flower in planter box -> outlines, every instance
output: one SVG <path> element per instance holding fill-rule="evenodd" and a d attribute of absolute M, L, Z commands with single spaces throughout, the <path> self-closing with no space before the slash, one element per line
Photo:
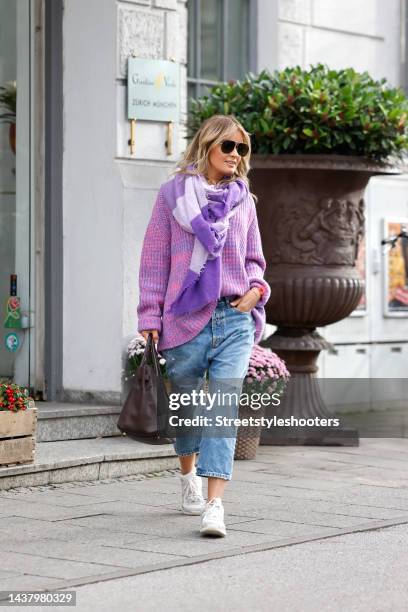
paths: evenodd
<path fill-rule="evenodd" d="M 130 342 L 127 349 L 127 371 L 129 376 L 124 379 L 128 381 L 128 378 L 134 376 L 137 369 L 140 366 L 146 346 L 146 341 L 141 334 L 137 334 Z M 168 377 L 166 367 L 166 360 L 160 353 L 156 353 L 158 354 L 159 363 L 162 375 L 166 380 Z"/>
<path fill-rule="evenodd" d="M 0 411 L 7 411 L 5 410 L 16 412 L 20 410 L 26 410 L 33 398 L 29 394 L 28 390 L 25 388 L 15 384 L 5 383 L 0 383 Z"/>
<path fill-rule="evenodd" d="M 250 394 L 256 391 L 258 393 L 266 393 L 270 394 L 275 393 L 281 394 L 283 392 L 290 375 L 283 360 L 276 355 L 271 349 L 265 348 L 255 344 L 252 349 L 247 374 L 244 380 L 243 387 L 243 392 Z"/>

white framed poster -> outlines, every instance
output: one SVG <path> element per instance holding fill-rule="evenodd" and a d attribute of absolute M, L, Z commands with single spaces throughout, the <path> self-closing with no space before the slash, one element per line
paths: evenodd
<path fill-rule="evenodd" d="M 393 249 L 388 248 L 383 251 L 383 270 L 384 292 L 384 316 L 389 317 L 408 317 L 408 239 L 404 238 L 399 238 Z M 408 218 L 393 219 L 387 218 L 383 220 L 383 237 L 387 238 L 398 235 L 403 229 L 408 230 Z"/>

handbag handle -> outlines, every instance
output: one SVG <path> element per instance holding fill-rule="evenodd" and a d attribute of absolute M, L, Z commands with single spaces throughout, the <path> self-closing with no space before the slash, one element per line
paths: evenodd
<path fill-rule="evenodd" d="M 156 375 L 159 375 L 160 369 L 157 352 L 153 340 L 153 336 L 152 332 L 149 332 L 147 341 L 145 351 L 142 358 L 140 366 L 146 365 L 148 358 L 151 358 L 151 360 L 155 369 Z"/>

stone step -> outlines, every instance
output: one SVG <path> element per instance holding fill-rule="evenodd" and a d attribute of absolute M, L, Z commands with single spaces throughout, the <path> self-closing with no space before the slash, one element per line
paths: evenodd
<path fill-rule="evenodd" d="M 28 487 L 67 482 L 101 480 L 109 479 L 137 474 L 142 474 L 177 468 L 179 464 L 172 444 L 149 444 L 137 441 L 124 435 L 114 437 L 46 442 L 36 443 L 34 463 L 0 467 L 0 490 L 6 490 L 18 487 Z"/>
<path fill-rule="evenodd" d="M 36 401 L 38 419 L 37 424 L 37 442 L 44 442 L 82 439 L 87 438 L 120 436 L 121 434 L 116 425 L 122 408 L 122 405 L 109 405 L 79 404 L 56 402 L 42 402 Z"/>

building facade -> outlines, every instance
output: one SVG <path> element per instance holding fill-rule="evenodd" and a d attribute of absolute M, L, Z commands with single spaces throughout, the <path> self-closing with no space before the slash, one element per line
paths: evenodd
<path fill-rule="evenodd" d="M 334 68 L 350 66 L 405 87 L 405 1 L 360 0 L 357 6 L 350 0 L 241 0 L 18 0 L 0 0 L 0 83 L 17 80 L 17 132 L 16 155 L 10 150 L 8 124 L 0 125 L 0 207 L 1 299 L 3 305 L 10 293 L 10 274 L 17 274 L 17 293 L 21 302 L 21 328 L 3 330 L 0 357 L 0 376 L 31 387 L 39 399 L 119 405 L 122 399 L 126 346 L 137 330 L 138 270 L 142 241 L 159 185 L 164 182 L 186 145 L 187 98 L 205 93 L 206 87 L 223 80 L 240 78 L 248 72 L 325 62 Z M 380 243 L 385 219 L 408 219 L 408 184 L 405 176 L 372 178 L 367 192 L 366 277 L 366 307 L 343 321 L 319 331 L 335 345 L 336 352 L 320 354 L 320 374 L 325 377 L 406 377 L 408 372 L 408 317 L 386 314 L 384 308 L 384 264 Z M 172 60 L 180 65 L 180 121 L 174 127 L 174 148 L 169 156 L 166 147 L 166 123 L 136 121 L 135 152 L 129 150 L 130 126 L 126 113 L 128 56 Z M 17 338 L 15 350 L 6 347 L 6 337 L 13 332 Z M 268 324 L 265 337 L 274 330 Z"/>

